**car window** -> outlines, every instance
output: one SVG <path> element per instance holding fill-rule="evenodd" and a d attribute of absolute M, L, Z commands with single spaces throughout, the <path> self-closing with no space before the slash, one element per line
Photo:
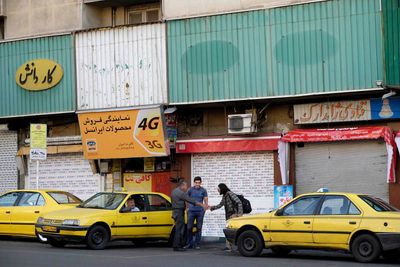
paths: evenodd
<path fill-rule="evenodd" d="M 0 197 L 0 206 L 13 206 L 18 198 L 21 194 L 20 192 L 10 192 L 12 193 L 8 193 Z"/>
<path fill-rule="evenodd" d="M 343 196 L 326 196 L 321 206 L 319 213 L 321 215 L 347 215 L 351 214 L 353 215 L 360 214 L 360 212 L 355 206 L 347 197 Z"/>
<path fill-rule="evenodd" d="M 359 195 L 360 198 L 372 208 L 376 211 L 380 212 L 393 211 L 399 211 L 398 209 L 392 206 L 388 203 L 381 199 L 369 196 L 363 195 Z"/>
<path fill-rule="evenodd" d="M 78 208 L 86 208 L 103 209 L 112 210 L 117 208 L 122 202 L 125 198 L 127 194 L 119 193 L 98 193 L 93 196 L 79 205 Z"/>
<path fill-rule="evenodd" d="M 40 200 L 41 194 L 36 192 L 24 192 L 21 198 L 18 203 L 18 206 L 43 206 L 45 202 Z"/>
<path fill-rule="evenodd" d="M 81 203 L 81 200 L 77 197 L 70 193 L 66 192 L 47 192 L 47 194 L 51 196 L 58 204 L 77 204 Z"/>
<path fill-rule="evenodd" d="M 319 202 L 321 197 L 319 196 L 307 196 L 299 199 L 292 203 L 291 203 L 283 209 L 282 215 L 284 216 L 299 215 L 311 215 L 315 213 L 315 210 Z"/>
<path fill-rule="evenodd" d="M 172 208 L 171 203 L 160 195 L 150 194 L 152 195 L 147 195 L 148 199 L 149 207 L 148 211 L 160 211 L 171 210 Z"/>
<path fill-rule="evenodd" d="M 136 195 L 132 195 L 131 198 L 133 198 L 135 203 L 135 208 L 136 206 L 139 210 L 140 211 L 146 211 L 146 204 L 145 195 L 143 194 L 134 194 Z"/>

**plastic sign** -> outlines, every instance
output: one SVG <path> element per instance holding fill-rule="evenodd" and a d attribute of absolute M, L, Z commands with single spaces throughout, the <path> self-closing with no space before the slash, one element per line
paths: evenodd
<path fill-rule="evenodd" d="M 33 160 L 46 160 L 47 156 L 47 125 L 45 124 L 30 124 L 30 158 Z"/>
<path fill-rule="evenodd" d="M 130 158 L 133 157 L 150 157 L 165 156 L 169 155 L 169 148 L 166 143 L 163 119 L 160 107 L 137 110 L 126 110 L 103 112 L 98 112 L 82 113 L 78 114 L 79 121 L 82 138 L 84 154 L 85 158 L 90 159 Z"/>
<path fill-rule="evenodd" d="M 48 89 L 53 87 L 58 84 L 61 80 L 63 76 L 63 70 L 61 66 L 56 62 L 48 59 L 35 59 L 26 62 L 17 69 L 15 78 L 18 85 L 23 88 L 29 91 L 39 91 Z"/>

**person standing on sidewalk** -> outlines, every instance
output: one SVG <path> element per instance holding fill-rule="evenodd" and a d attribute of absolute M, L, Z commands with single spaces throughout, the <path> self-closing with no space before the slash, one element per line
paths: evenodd
<path fill-rule="evenodd" d="M 186 206 L 185 202 L 191 203 L 191 204 L 202 207 L 205 211 L 208 207 L 205 205 L 197 201 L 193 198 L 189 197 L 186 192 L 188 188 L 187 182 L 184 179 L 179 180 L 177 188 L 173 189 L 171 196 L 173 213 L 172 211 L 172 217 L 175 222 L 175 231 L 173 243 L 173 251 L 186 251 L 183 247 L 187 241 L 184 239 L 185 225 L 184 218 Z"/>
<path fill-rule="evenodd" d="M 235 217 L 239 217 L 243 215 L 243 208 L 242 203 L 235 193 L 232 192 L 224 183 L 220 183 L 218 186 L 218 191 L 222 196 L 223 194 L 220 204 L 213 206 L 209 207 L 211 211 L 221 208 L 223 205 L 225 208 L 225 214 L 226 220 L 228 220 Z M 226 246 L 223 250 L 228 252 L 232 251 L 232 243 L 227 240 L 226 241 Z"/>
<path fill-rule="evenodd" d="M 187 244 L 184 248 L 191 248 L 200 249 L 200 243 L 202 235 L 202 228 L 204 217 L 205 211 L 203 207 L 189 204 L 188 214 L 187 231 Z M 198 202 L 202 203 L 208 207 L 208 197 L 207 190 L 201 186 L 202 182 L 202 178 L 198 176 L 194 178 L 194 186 L 188 190 L 188 196 L 194 198 Z M 196 229 L 195 240 L 193 240 L 193 228 L 195 219 L 196 221 Z"/>

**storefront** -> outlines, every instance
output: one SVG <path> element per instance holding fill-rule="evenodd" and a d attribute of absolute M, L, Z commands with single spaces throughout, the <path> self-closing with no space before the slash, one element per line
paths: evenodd
<path fill-rule="evenodd" d="M 232 137 L 208 139 L 177 140 L 176 148 L 178 153 L 187 153 L 191 154 L 191 180 L 196 176 L 202 177 L 203 181 L 203 185 L 208 191 L 210 205 L 217 205 L 221 201 L 221 197 L 216 190 L 219 183 L 225 183 L 231 190 L 237 194 L 242 194 L 251 201 L 253 210 L 251 214 L 266 212 L 274 208 L 274 170 L 275 158 L 274 153 L 277 149 L 277 144 L 280 136 L 264 136 L 262 137 L 244 137 L 236 138 Z M 205 223 L 203 229 L 203 235 L 207 236 L 222 237 L 225 224 L 224 210 L 222 209 L 211 212 L 207 212 L 205 218 Z"/>

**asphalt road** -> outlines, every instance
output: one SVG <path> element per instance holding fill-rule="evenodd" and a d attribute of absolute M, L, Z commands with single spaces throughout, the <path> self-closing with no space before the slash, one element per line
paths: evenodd
<path fill-rule="evenodd" d="M 0 267 L 36 266 L 43 267 L 49 266 L 54 267 L 97 266 L 95 267 L 108 266 L 116 267 L 120 266 L 151 267 L 155 266 L 166 267 L 170 266 L 207 267 L 220 266 L 227 267 L 258 266 L 311 267 L 316 266 L 320 267 L 339 266 L 343 267 L 352 266 L 399 266 L 400 260 L 395 262 L 388 263 L 382 259 L 373 264 L 363 264 L 355 262 L 351 256 L 345 253 L 331 252 L 307 251 L 304 250 L 292 252 L 289 256 L 282 258 L 276 256 L 269 250 L 265 250 L 261 257 L 253 258 L 247 258 L 240 256 L 237 252 L 229 253 L 222 251 L 224 243 L 209 243 L 203 244 L 201 250 L 189 250 L 185 252 L 173 252 L 171 248 L 167 247 L 163 244 L 149 244 L 142 246 L 136 246 L 130 242 L 120 241 L 112 243 L 104 250 L 98 251 L 89 250 L 85 246 L 79 245 L 69 245 L 64 248 L 54 248 L 46 244 L 42 244 L 31 240 L 19 239 L 0 239 Z"/>

